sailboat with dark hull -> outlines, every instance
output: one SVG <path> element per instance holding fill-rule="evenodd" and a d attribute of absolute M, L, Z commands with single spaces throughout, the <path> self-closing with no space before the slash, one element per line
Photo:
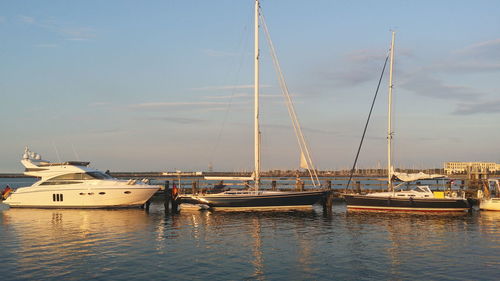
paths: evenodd
<path fill-rule="evenodd" d="M 443 177 L 442 175 L 430 175 L 422 173 L 414 174 L 399 173 L 394 171 L 392 164 L 392 154 L 391 150 L 393 133 L 392 128 L 392 119 L 391 115 L 392 109 L 392 93 L 393 85 L 392 81 L 393 75 L 395 33 L 392 31 L 392 39 L 390 53 L 390 60 L 388 110 L 388 130 L 387 134 L 388 158 L 387 174 L 388 191 L 368 194 L 348 194 L 344 195 L 348 210 L 364 210 L 387 211 L 420 212 L 462 212 L 469 209 L 470 205 L 466 199 L 464 193 L 460 196 L 449 192 L 432 192 L 428 186 L 416 186 L 410 190 L 397 190 L 402 186 L 408 183 L 427 179 Z M 403 182 L 395 187 L 394 185 L 396 180 Z"/>
<path fill-rule="evenodd" d="M 468 210 L 470 206 L 468 202 L 465 198 L 457 197 L 449 197 L 437 198 L 432 191 L 430 191 L 428 186 L 416 186 L 413 190 L 407 191 L 382 192 L 363 195 L 344 195 L 349 210 L 364 210 L 387 211 L 432 212 L 459 212 Z"/>
<path fill-rule="evenodd" d="M 194 194 L 181 195 L 177 198 L 177 202 L 181 204 L 188 204 L 200 206 L 207 208 L 225 209 L 258 208 L 297 208 L 310 207 L 314 204 L 319 202 L 327 194 L 328 190 L 298 191 L 273 191 L 260 189 L 261 182 L 260 171 L 260 139 L 261 135 L 259 121 L 259 27 L 260 9 L 259 0 L 255 0 L 254 70 L 254 165 L 254 170 L 251 177 L 233 178 L 229 178 L 232 180 L 253 181 L 254 185 L 247 190 L 230 190 L 218 193 Z M 318 187 L 320 186 L 316 171 L 312 163 L 311 157 L 299 124 L 289 95 L 275 55 L 272 43 L 270 43 L 276 70 L 280 76 L 279 80 L 293 124 L 300 148 L 301 152 L 301 167 L 308 170 L 314 186 Z M 219 178 L 219 180 L 224 180 L 224 178 Z"/>

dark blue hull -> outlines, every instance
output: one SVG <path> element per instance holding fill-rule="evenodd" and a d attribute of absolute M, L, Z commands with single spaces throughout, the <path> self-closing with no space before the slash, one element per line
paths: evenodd
<path fill-rule="evenodd" d="M 346 201 L 348 209 L 357 210 L 367 210 L 390 211 L 414 211 L 437 212 L 443 212 L 466 211 L 471 207 L 466 199 L 431 198 L 405 198 L 383 197 L 378 197 L 363 195 L 345 195 L 344 197 Z"/>
<path fill-rule="evenodd" d="M 319 202 L 327 193 L 327 191 L 306 191 L 302 192 L 278 192 L 270 194 L 265 193 L 252 195 L 244 194 L 214 194 L 194 196 L 182 196 L 178 199 L 178 203 L 201 204 L 206 205 L 212 208 L 257 208 L 288 207 L 311 206 Z"/>

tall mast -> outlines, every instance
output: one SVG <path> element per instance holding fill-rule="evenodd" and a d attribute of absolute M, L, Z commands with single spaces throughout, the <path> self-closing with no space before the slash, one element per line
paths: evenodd
<path fill-rule="evenodd" d="M 255 165 L 254 170 L 255 190 L 259 190 L 260 180 L 260 140 L 259 117 L 259 0 L 255 0 L 255 19 L 254 42 L 254 100 L 255 98 L 254 105 L 255 114 L 254 127 L 254 157 Z"/>
<path fill-rule="evenodd" d="M 391 150 L 393 133 L 392 128 L 392 100 L 393 78 L 394 52 L 395 34 L 393 30 L 392 34 L 392 38 L 390 52 L 390 64 L 389 79 L 388 102 L 388 127 L 387 136 L 388 144 L 387 142 L 388 147 L 387 151 L 388 155 L 388 165 L 387 169 L 388 175 L 388 190 L 393 191 L 391 168 L 392 170 L 392 152 Z"/>

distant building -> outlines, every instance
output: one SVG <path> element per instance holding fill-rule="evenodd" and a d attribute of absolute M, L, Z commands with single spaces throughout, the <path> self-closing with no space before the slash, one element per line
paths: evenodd
<path fill-rule="evenodd" d="M 444 167 L 445 173 L 448 174 L 466 173 L 469 170 L 475 171 L 490 172 L 494 173 L 498 171 L 500 171 L 500 164 L 499 164 L 492 162 L 445 162 Z"/>

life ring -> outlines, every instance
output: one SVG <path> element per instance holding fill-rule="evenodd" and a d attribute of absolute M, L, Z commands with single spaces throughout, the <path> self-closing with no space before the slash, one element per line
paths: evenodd
<path fill-rule="evenodd" d="M 452 192 L 452 197 L 455 197 L 453 198 L 457 197 L 457 192 L 453 191 L 455 192 Z"/>

